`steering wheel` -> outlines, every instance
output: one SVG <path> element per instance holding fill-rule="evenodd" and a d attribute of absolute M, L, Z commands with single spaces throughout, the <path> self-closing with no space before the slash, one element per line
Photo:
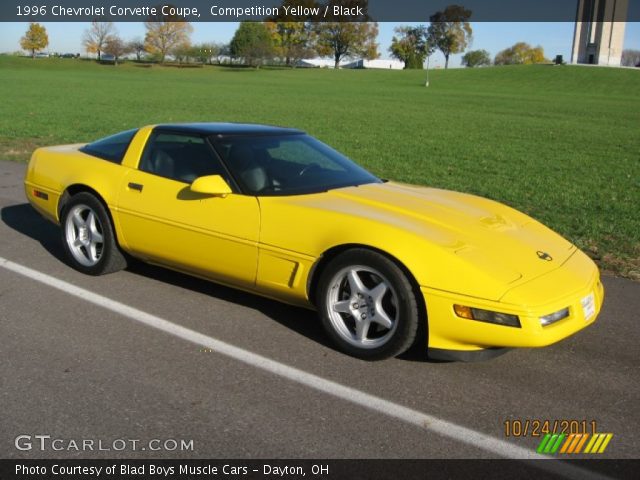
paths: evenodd
<path fill-rule="evenodd" d="M 312 171 L 322 169 L 322 167 L 316 163 L 312 163 L 302 168 L 298 174 L 298 176 L 302 176 L 307 174 Z"/>

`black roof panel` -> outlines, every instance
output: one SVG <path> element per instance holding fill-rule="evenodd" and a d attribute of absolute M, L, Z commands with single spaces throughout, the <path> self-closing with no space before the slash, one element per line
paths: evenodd
<path fill-rule="evenodd" d="M 297 129 L 273 126 L 256 124 L 228 123 L 178 123 L 174 124 L 161 124 L 156 126 L 156 128 L 166 128 L 177 132 L 194 133 L 208 135 L 274 135 L 301 134 L 306 133 L 301 130 Z"/>

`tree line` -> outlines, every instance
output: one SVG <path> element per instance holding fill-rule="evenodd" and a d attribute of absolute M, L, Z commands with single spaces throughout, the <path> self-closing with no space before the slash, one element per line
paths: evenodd
<path fill-rule="evenodd" d="M 126 55 L 135 54 L 137 61 L 144 59 L 164 63 L 170 55 L 180 63 L 194 61 L 204 63 L 222 62 L 222 58 L 230 58 L 236 63 L 256 67 L 275 60 L 294 67 L 300 60 L 316 56 L 331 57 L 337 69 L 344 58 L 374 59 L 379 57 L 377 39 L 378 25 L 365 16 L 357 22 L 315 22 L 311 19 L 304 21 L 283 15 L 263 22 L 241 22 L 229 44 L 212 43 L 191 44 L 190 38 L 193 28 L 182 16 L 159 16 L 145 21 L 146 37 L 125 41 L 118 34 L 113 22 L 94 21 L 83 35 L 82 42 L 86 51 L 96 55 L 99 61 L 104 53 L 110 55 L 115 64 Z M 458 5 L 450 5 L 430 16 L 430 25 L 406 26 L 396 27 L 389 51 L 393 57 L 403 62 L 407 69 L 415 68 L 422 69 L 425 62 L 435 51 L 440 51 L 445 59 L 445 68 L 448 68 L 451 55 L 465 52 L 473 39 L 473 31 L 470 22 L 472 11 Z M 519 42 L 500 52 L 492 59 L 486 50 L 468 50 L 462 58 L 462 66 L 475 67 L 488 65 L 527 64 L 547 62 L 542 46 L 533 47 L 523 42 Z M 33 56 L 49 44 L 46 29 L 38 23 L 31 23 L 20 45 Z M 623 56 L 623 64 L 637 65 L 640 59 L 634 50 Z M 283 6 L 297 5 L 301 0 L 283 0 Z M 314 4 L 314 0 L 308 0 L 309 5 Z"/>
<path fill-rule="evenodd" d="M 195 61 L 204 64 L 221 63 L 223 57 L 231 58 L 248 66 L 258 67 L 265 62 L 277 59 L 288 66 L 295 66 L 300 60 L 318 55 L 332 57 L 337 68 L 344 58 L 376 59 L 379 55 L 376 40 L 378 30 L 376 22 L 326 22 L 322 23 L 278 21 L 258 22 L 241 22 L 230 43 L 224 44 L 215 42 L 196 44 L 190 42 L 192 27 L 188 22 L 166 18 L 145 22 L 146 32 L 145 38 L 135 38 L 126 42 L 119 36 L 114 23 L 94 21 L 85 31 L 82 38 L 82 43 L 86 51 L 96 55 L 99 61 L 105 53 L 117 64 L 120 59 L 133 53 L 138 61 L 145 59 L 164 63 L 170 55 L 179 63 Z M 463 52 L 471 38 L 472 29 L 468 22 L 455 20 L 446 22 L 435 22 L 428 26 L 401 26 L 396 28 L 390 49 L 391 55 L 404 63 L 407 69 L 422 68 L 426 58 L 439 49 L 444 56 L 446 69 L 449 62 L 449 55 Z M 499 53 L 494 60 L 495 65 L 518 63 L 537 63 L 545 61 L 542 47 L 533 48 L 524 43 L 519 43 Z M 21 47 L 34 55 L 48 45 L 48 36 L 45 27 L 37 23 L 32 23 L 21 40 Z M 466 53 L 462 59 L 463 66 L 474 67 L 488 65 L 492 63 L 486 50 L 474 50 Z"/>
<path fill-rule="evenodd" d="M 215 57 L 228 56 L 247 65 L 258 67 L 263 63 L 277 59 L 292 67 L 300 60 L 314 56 L 332 57 L 337 69 L 344 58 L 374 59 L 379 57 L 377 39 L 378 25 L 365 14 L 355 22 L 329 21 L 316 22 L 312 17 L 302 20 L 289 14 L 290 9 L 281 8 L 280 15 L 263 22 L 241 22 L 230 43 L 226 45 L 214 43 L 194 45 L 189 42 L 193 27 L 182 17 L 158 16 L 145 22 L 146 34 L 144 40 L 138 38 L 127 42 L 119 36 L 113 23 L 94 21 L 84 33 L 82 42 L 87 52 L 95 53 L 100 60 L 104 52 L 112 56 L 116 64 L 121 57 L 135 52 L 138 61 L 146 54 L 163 64 L 169 55 L 180 62 L 194 59 L 210 63 Z M 403 27 L 397 30 L 402 38 L 395 38 L 389 53 L 405 63 L 405 68 L 417 68 L 437 47 L 444 55 L 448 67 L 449 56 L 465 48 L 473 33 L 468 20 L 471 15 L 470 11 L 454 4 L 431 16 L 431 26 L 414 29 Z M 33 22 L 23 38 L 20 46 L 33 54 L 49 45 L 46 31 L 43 26 Z M 283 0 L 282 7 L 300 6 L 301 0 Z M 303 7 L 318 5 L 316 0 L 303 0 Z M 352 0 L 332 0 L 333 2 L 351 6 Z"/>

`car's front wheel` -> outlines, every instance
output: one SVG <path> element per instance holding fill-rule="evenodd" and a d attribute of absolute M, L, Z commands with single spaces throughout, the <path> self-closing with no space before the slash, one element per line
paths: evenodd
<path fill-rule="evenodd" d="M 70 264 L 76 269 L 84 273 L 92 275 L 100 275 L 117 271 L 126 267 L 127 262 L 117 243 L 110 218 L 103 204 L 91 194 L 86 192 L 81 192 L 70 198 L 61 211 L 62 241 L 65 252 Z"/>
<path fill-rule="evenodd" d="M 419 323 L 418 305 L 411 283 L 401 268 L 393 261 L 380 253 L 364 249 L 353 249 L 340 254 L 329 263 L 322 273 L 318 286 L 317 299 L 317 306 L 324 328 L 339 348 L 346 353 L 359 358 L 374 360 L 397 356 L 407 350 L 415 339 Z"/>

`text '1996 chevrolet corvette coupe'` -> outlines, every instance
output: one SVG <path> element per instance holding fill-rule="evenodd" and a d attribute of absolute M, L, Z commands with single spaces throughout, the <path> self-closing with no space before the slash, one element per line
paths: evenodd
<path fill-rule="evenodd" d="M 594 322 L 602 304 L 604 294 L 596 265 L 572 244 L 528 216 L 502 204 L 467 194 L 383 181 L 319 141 L 299 130 L 248 124 L 194 123 L 150 126 L 123 132 L 91 143 L 40 148 L 32 154 L 24 183 L 29 202 L 45 217 L 61 225 L 62 241 L 70 264 L 83 273 L 98 275 L 121 270 L 131 257 L 318 311 L 326 332 L 340 350 L 360 358 L 379 359 L 398 355 L 419 341 L 434 358 L 470 360 L 489 357 L 511 347 L 537 347 L 552 344 L 571 335 Z"/>

